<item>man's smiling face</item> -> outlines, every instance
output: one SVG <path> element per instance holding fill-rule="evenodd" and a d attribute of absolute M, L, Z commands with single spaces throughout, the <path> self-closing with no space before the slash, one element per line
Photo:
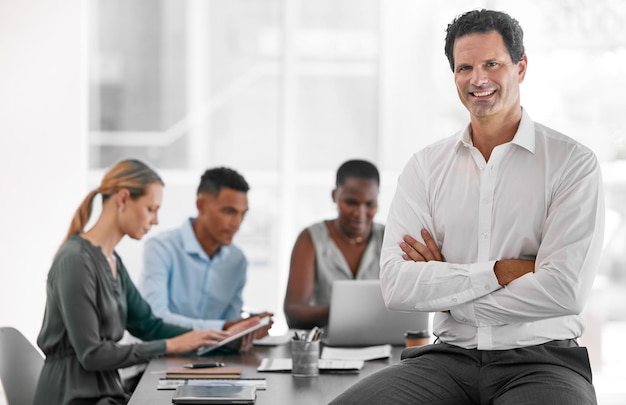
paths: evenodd
<path fill-rule="evenodd" d="M 471 34 L 460 37 L 455 40 L 453 51 L 455 64 L 454 69 L 454 76 L 458 94 L 461 100 L 472 116 L 479 119 L 500 114 L 508 115 L 512 111 L 520 108 L 520 84 L 524 78 L 526 70 L 527 60 L 525 55 L 518 63 L 513 62 L 500 34 L 495 31 L 480 33 Z"/>

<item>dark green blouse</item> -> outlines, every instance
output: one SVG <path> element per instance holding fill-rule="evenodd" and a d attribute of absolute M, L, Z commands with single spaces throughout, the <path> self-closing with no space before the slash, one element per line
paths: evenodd
<path fill-rule="evenodd" d="M 120 258 L 116 254 L 117 264 L 117 275 L 115 279 L 102 250 L 78 235 L 73 235 L 61 248 L 55 257 L 48 275 L 46 308 L 42 327 L 37 342 L 46 357 L 34 401 L 34 405 L 53 404 L 106 404 L 127 403 L 128 396 L 122 387 L 118 369 L 145 362 L 155 357 L 165 354 L 165 339 L 186 333 L 189 329 L 165 323 L 154 315 L 137 290 Z M 134 344 L 118 344 L 126 330 L 145 342 Z"/>

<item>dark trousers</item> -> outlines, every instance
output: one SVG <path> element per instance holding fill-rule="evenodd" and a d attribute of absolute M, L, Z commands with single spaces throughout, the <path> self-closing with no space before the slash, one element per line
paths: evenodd
<path fill-rule="evenodd" d="M 332 401 L 331 404 L 404 404 L 461 405 L 465 404 L 560 405 L 597 404 L 586 347 L 579 347 L 574 340 L 563 340 L 524 348 L 493 351 L 482 351 L 474 349 L 465 349 L 443 343 L 405 349 L 400 363 L 392 365 L 363 379 Z"/>

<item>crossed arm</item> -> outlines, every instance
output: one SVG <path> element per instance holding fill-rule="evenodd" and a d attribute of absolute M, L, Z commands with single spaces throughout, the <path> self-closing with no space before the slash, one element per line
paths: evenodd
<path fill-rule="evenodd" d="M 399 245 L 403 252 L 403 259 L 407 261 L 422 262 L 436 261 L 445 262 L 445 261 L 436 243 L 430 234 L 426 229 L 421 229 L 421 235 L 425 244 L 420 242 L 410 235 L 405 235 Z M 494 267 L 494 273 L 500 285 L 504 286 L 525 274 L 534 272 L 535 260 L 508 259 L 496 261 Z"/>

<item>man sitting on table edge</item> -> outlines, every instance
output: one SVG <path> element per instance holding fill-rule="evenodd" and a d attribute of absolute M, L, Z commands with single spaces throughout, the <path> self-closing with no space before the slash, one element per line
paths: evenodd
<path fill-rule="evenodd" d="M 404 350 L 401 361 L 363 379 L 334 400 L 332 404 L 556 404 L 597 404 L 587 350 L 576 342 L 585 329 L 581 313 L 593 283 L 600 258 L 604 228 L 604 204 L 600 166 L 594 152 L 573 139 L 532 120 L 520 101 L 520 85 L 527 74 L 528 60 L 523 43 L 523 33 L 518 21 L 501 11 L 473 10 L 458 16 L 446 29 L 445 49 L 459 97 L 471 117 L 467 127 L 455 135 L 435 143 L 414 154 L 399 177 L 396 192 L 390 207 L 381 254 L 381 289 L 388 309 L 412 311 L 435 311 L 433 331 L 439 340 L 434 344 Z"/>

